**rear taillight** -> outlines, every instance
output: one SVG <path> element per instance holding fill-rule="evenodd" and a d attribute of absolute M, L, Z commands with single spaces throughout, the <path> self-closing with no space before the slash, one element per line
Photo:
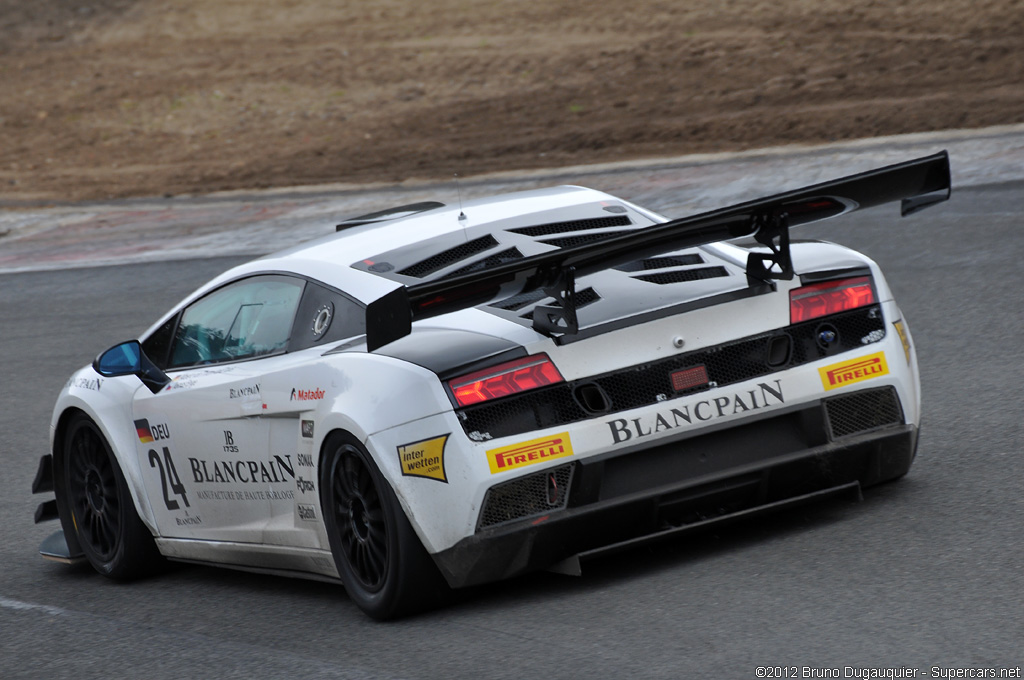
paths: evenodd
<path fill-rule="evenodd" d="M 790 296 L 791 323 L 806 321 L 876 303 L 876 298 L 870 276 L 857 277 L 811 284 L 792 290 Z"/>
<path fill-rule="evenodd" d="M 461 376 L 447 382 L 459 408 L 556 383 L 563 382 L 562 376 L 546 354 L 537 354 L 501 364 Z"/>

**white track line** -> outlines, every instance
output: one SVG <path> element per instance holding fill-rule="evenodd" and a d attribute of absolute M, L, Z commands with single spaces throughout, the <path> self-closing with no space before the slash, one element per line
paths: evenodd
<path fill-rule="evenodd" d="M 63 616 L 70 615 L 69 611 L 53 606 L 25 602 L 18 600 L 0 596 L 0 608 L 17 611 L 39 611 L 54 616 Z"/>

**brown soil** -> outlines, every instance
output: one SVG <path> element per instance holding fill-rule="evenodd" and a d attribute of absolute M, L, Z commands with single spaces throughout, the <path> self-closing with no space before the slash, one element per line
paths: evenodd
<path fill-rule="evenodd" d="M 338 182 L 393 181 L 636 158 L 1024 122 L 1024 2 L 1017 0 L 685 0 L 418 0 L 333 1 L 306 0 L 0 0 L 0 200 L 70 200 Z"/>

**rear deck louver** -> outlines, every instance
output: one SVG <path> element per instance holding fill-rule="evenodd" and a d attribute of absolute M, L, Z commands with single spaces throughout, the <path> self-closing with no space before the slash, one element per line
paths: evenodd
<path fill-rule="evenodd" d="M 525 293 L 508 298 L 495 303 L 489 306 L 510 311 L 515 311 L 535 302 L 537 302 L 548 296 L 542 289 Z"/>
<path fill-rule="evenodd" d="M 628 216 L 622 215 L 611 217 L 605 217 L 545 224 L 535 226 L 511 229 L 510 232 L 534 237 L 614 227 L 631 225 L 632 223 Z"/>
<path fill-rule="evenodd" d="M 491 235 L 487 235 L 441 252 L 435 255 L 420 261 L 398 272 L 402 275 L 421 278 L 446 267 L 488 250 L 497 246 L 498 242 Z"/>
<path fill-rule="evenodd" d="M 626 234 L 633 233 L 639 230 L 624 230 L 615 232 L 605 232 L 593 234 L 581 234 L 573 236 L 541 240 L 540 242 L 549 245 L 553 245 L 560 248 L 572 248 L 578 246 L 600 241 Z"/>
<path fill-rule="evenodd" d="M 510 248 L 477 261 L 450 273 L 444 276 L 445 279 L 454 277 L 478 271 L 483 269 L 500 265 L 509 262 L 522 259 L 523 255 L 517 248 Z"/>
<path fill-rule="evenodd" d="M 705 267 L 696 269 L 675 270 L 642 275 L 633 277 L 640 280 L 661 285 L 689 282 L 701 280 L 728 276 L 728 271 L 723 267 Z"/>
<path fill-rule="evenodd" d="M 630 262 L 614 268 L 619 271 L 628 272 L 645 271 L 672 267 L 698 265 L 704 263 L 704 259 L 700 255 L 694 254 L 686 254 L 684 255 L 651 258 Z"/>
<path fill-rule="evenodd" d="M 577 310 L 586 306 L 594 303 L 602 298 L 595 292 L 593 288 L 587 288 L 576 292 L 575 296 L 576 302 L 575 307 Z M 521 318 L 531 318 L 534 312 L 530 311 L 521 315 Z M 545 293 L 541 292 L 540 296 L 534 301 L 539 301 L 547 297 Z M 526 306 L 527 302 L 516 309 Z"/>

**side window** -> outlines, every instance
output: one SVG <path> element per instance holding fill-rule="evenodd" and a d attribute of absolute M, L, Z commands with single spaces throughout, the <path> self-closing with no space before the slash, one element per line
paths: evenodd
<path fill-rule="evenodd" d="M 288 344 L 296 311 L 305 285 L 304 281 L 284 276 L 272 275 L 251 277 L 227 285 L 207 295 L 184 309 L 171 347 L 168 368 L 175 368 L 216 363 L 263 356 L 284 351 Z"/>
<path fill-rule="evenodd" d="M 355 336 L 365 333 L 365 307 L 340 293 L 320 285 L 310 282 L 307 286 L 297 313 L 295 324 L 289 349 L 298 350 Z"/>

